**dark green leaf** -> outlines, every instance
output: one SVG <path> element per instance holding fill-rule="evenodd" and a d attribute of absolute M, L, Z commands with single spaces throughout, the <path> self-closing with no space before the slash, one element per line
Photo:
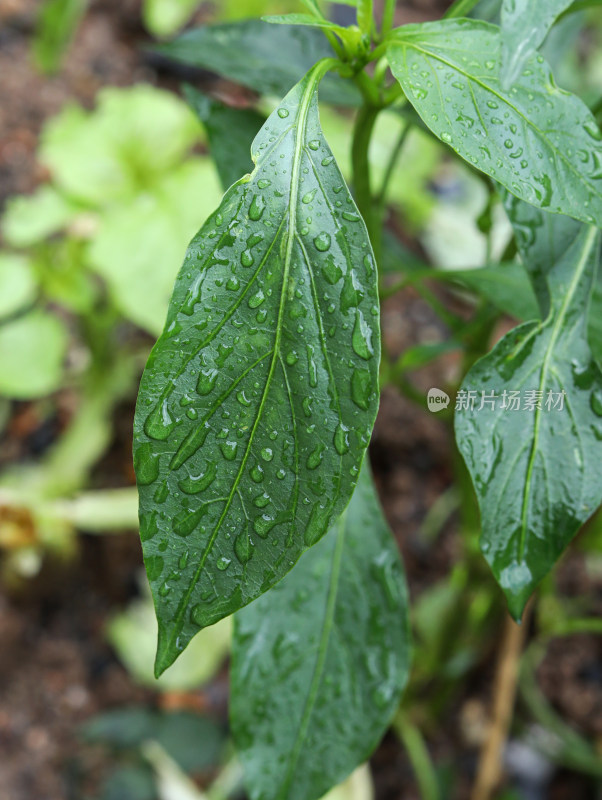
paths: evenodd
<path fill-rule="evenodd" d="M 509 333 L 469 371 L 461 390 L 475 392 L 474 408 L 460 408 L 461 394 L 456 403 L 456 438 L 471 474 L 479 500 L 482 526 L 481 548 L 506 595 L 511 613 L 518 619 L 531 592 L 554 563 L 580 527 L 602 501 L 602 485 L 599 479 L 600 441 L 602 437 L 602 374 L 594 361 L 586 339 L 586 317 L 588 301 L 599 256 L 599 236 L 596 230 L 585 226 L 548 275 L 552 311 L 544 322 L 527 322 Z M 520 410 L 502 408 L 503 390 L 520 392 Z M 497 395 L 494 409 L 482 396 Z M 559 402 L 562 396 L 563 408 L 554 408 L 551 402 Z M 529 408 L 529 397 L 541 406 Z"/>
<path fill-rule="evenodd" d="M 531 56 L 518 82 L 506 93 L 500 83 L 500 36 L 498 27 L 477 20 L 460 19 L 406 26 L 398 30 L 388 50 L 391 68 L 409 99 L 430 129 L 468 162 L 506 186 L 510 192 L 529 203 L 591 223 L 602 224 L 602 135 L 591 113 L 579 98 L 557 88 L 549 68 L 541 56 Z"/>
<path fill-rule="evenodd" d="M 251 158 L 251 143 L 265 121 L 265 116 L 253 109 L 229 107 L 187 84 L 184 88 L 185 97 L 204 125 L 207 134 L 211 156 L 217 168 L 223 188 L 226 189 L 243 175 L 252 171 L 253 166 Z"/>
<path fill-rule="evenodd" d="M 257 91 L 262 94 L 271 94 L 281 97 L 321 58 L 335 56 L 321 30 L 305 27 L 270 25 L 259 20 L 251 20 L 201 27 L 186 32 L 174 41 L 157 48 L 158 52 L 183 63 L 210 70 Z M 339 105 L 359 105 L 360 95 L 353 84 L 331 75 L 325 78 L 320 94 L 322 100 Z"/>
<path fill-rule="evenodd" d="M 527 60 L 531 57 L 543 42 L 554 21 L 572 4 L 573 0 L 504 0 L 502 7 L 502 68 L 501 75 L 503 88 L 508 89 L 512 83 L 518 80 Z"/>
<path fill-rule="evenodd" d="M 294 88 L 268 120 L 253 143 L 254 172 L 230 188 L 219 207 L 192 242 L 174 290 L 164 332 L 152 353 L 142 381 L 135 423 L 134 458 L 140 492 L 141 530 L 145 560 L 159 621 L 158 674 L 171 664 L 196 632 L 252 601 L 287 573 L 305 549 L 318 541 L 345 507 L 353 491 L 376 414 L 380 347 L 378 296 L 374 261 L 365 227 L 320 129 L 317 110 L 317 85 L 325 64 L 319 64 Z"/>
<path fill-rule="evenodd" d="M 252 800 L 314 800 L 344 778 L 371 753 L 385 731 L 395 711 L 408 675 L 410 646 L 406 587 L 397 547 L 382 514 L 368 470 L 365 466 L 349 507 L 320 544 L 304 555 L 297 567 L 266 595 L 236 615 L 233 648 L 231 717 L 237 749 L 245 771 L 247 787 Z"/>

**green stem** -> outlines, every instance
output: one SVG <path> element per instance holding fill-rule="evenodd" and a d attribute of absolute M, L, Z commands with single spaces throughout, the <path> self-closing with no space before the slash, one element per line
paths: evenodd
<path fill-rule="evenodd" d="M 440 800 L 440 791 L 434 766 L 422 735 L 418 727 L 410 721 L 406 714 L 400 711 L 394 721 L 394 729 L 404 746 L 412 766 L 419 788 L 421 800 Z"/>
<path fill-rule="evenodd" d="M 461 17 L 465 16 L 478 4 L 479 0 L 456 0 L 443 16 L 448 19 Z"/>
<path fill-rule="evenodd" d="M 353 136 L 352 153 L 353 181 L 357 206 L 365 222 L 374 252 L 377 266 L 380 262 L 381 238 L 380 216 L 374 206 L 371 186 L 369 157 L 368 153 L 370 141 L 378 114 L 380 109 L 368 102 L 359 111 L 356 119 Z"/>
<path fill-rule="evenodd" d="M 385 38 L 391 30 L 394 23 L 396 0 L 385 0 L 385 3 L 383 12 L 381 32 L 381 37 Z"/>

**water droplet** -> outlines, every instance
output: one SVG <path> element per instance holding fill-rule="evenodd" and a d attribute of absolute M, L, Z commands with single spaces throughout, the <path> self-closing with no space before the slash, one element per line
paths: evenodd
<path fill-rule="evenodd" d="M 313 546 L 326 532 L 330 518 L 330 509 L 319 504 L 315 503 L 308 521 L 304 534 L 304 542 L 309 547 Z"/>
<path fill-rule="evenodd" d="M 243 389 L 237 393 L 236 397 L 238 402 L 242 405 L 248 408 L 251 404 L 251 400 L 247 398 L 245 393 Z"/>
<path fill-rule="evenodd" d="M 134 454 L 134 463 L 137 480 L 140 485 L 147 485 L 151 484 L 158 478 L 159 472 L 159 454 L 153 452 L 153 448 L 152 443 L 144 443 L 137 447 Z"/>
<path fill-rule="evenodd" d="M 287 364 L 291 366 L 298 362 L 299 357 L 295 350 L 290 350 L 286 355 L 285 359 Z"/>
<path fill-rule="evenodd" d="M 156 581 L 160 576 L 164 567 L 164 560 L 162 556 L 156 555 L 145 557 L 144 561 L 148 577 L 150 581 Z"/>
<path fill-rule="evenodd" d="M 359 222 L 360 218 L 358 214 L 346 211 L 342 213 L 342 218 L 346 220 L 347 221 L 355 222 Z"/>
<path fill-rule="evenodd" d="M 216 564 L 217 569 L 221 571 L 225 571 L 229 566 L 232 560 L 224 556 L 217 559 Z"/>
<path fill-rule="evenodd" d="M 590 400 L 591 407 L 595 414 L 602 417 L 602 389 L 597 387 L 592 393 Z"/>
<path fill-rule="evenodd" d="M 262 538 L 266 538 L 271 529 L 275 526 L 277 522 L 274 518 L 265 514 L 254 519 L 253 530 Z"/>
<path fill-rule="evenodd" d="M 200 425 L 190 432 L 182 442 L 175 454 L 170 464 L 170 469 L 175 470 L 182 466 L 184 462 L 194 454 L 204 443 L 210 430 L 209 426 L 206 422 L 202 425 Z"/>
<path fill-rule="evenodd" d="M 359 309 L 357 309 L 355 322 L 352 337 L 352 345 L 355 353 L 363 359 L 368 360 L 373 356 L 374 352 L 371 340 L 372 332 Z"/>
<path fill-rule="evenodd" d="M 289 113 L 288 109 L 282 107 L 278 109 L 278 116 L 283 119 L 288 117 Z"/>
<path fill-rule="evenodd" d="M 340 455 L 346 454 L 349 450 L 349 439 L 348 435 L 349 429 L 341 423 L 338 424 L 334 436 L 334 443 L 336 451 Z"/>
<path fill-rule="evenodd" d="M 251 558 L 253 547 L 249 538 L 246 532 L 241 532 L 236 538 L 234 544 L 234 553 L 242 565 L 246 564 Z"/>
<path fill-rule="evenodd" d="M 200 372 L 197 382 L 196 390 L 198 394 L 205 396 L 211 393 L 215 385 L 218 375 L 218 371 L 215 369 L 207 369 Z"/>
<path fill-rule="evenodd" d="M 271 181 L 267 179 L 263 178 L 263 179 L 258 180 L 257 184 L 258 188 L 263 189 L 267 188 L 271 185 Z"/>
<path fill-rule="evenodd" d="M 245 249 L 241 254 L 240 260 L 243 267 L 251 267 L 254 263 L 254 257 L 250 249 Z"/>
<path fill-rule="evenodd" d="M 253 309 L 254 309 L 261 305 L 265 301 L 265 296 L 264 291 L 260 289 L 257 293 L 250 298 L 248 302 L 248 306 Z"/>
<path fill-rule="evenodd" d="M 320 141 L 318 140 L 311 140 L 308 144 L 309 148 L 314 151 L 318 150 L 320 146 Z"/>
<path fill-rule="evenodd" d="M 265 207 L 265 201 L 261 195 L 255 195 L 249 208 L 249 218 L 253 221 L 258 221 L 262 217 Z"/>
<path fill-rule="evenodd" d="M 165 502 L 167 498 L 169 493 L 169 489 L 167 481 L 165 481 L 158 486 L 153 499 L 156 504 L 161 504 Z"/>
<path fill-rule="evenodd" d="M 267 506 L 271 501 L 270 496 L 265 492 L 256 496 L 253 501 L 254 505 L 259 508 L 263 508 Z"/>
<path fill-rule="evenodd" d="M 260 465 L 256 465 L 251 469 L 250 474 L 252 479 L 255 483 L 259 483 L 263 481 L 265 476 L 264 475 L 264 470 Z"/>
<path fill-rule="evenodd" d="M 306 464 L 308 469 L 315 469 L 319 466 L 323 459 L 323 455 L 326 448 L 324 444 L 319 443 L 315 448 L 310 454 L 307 459 Z"/>
<path fill-rule="evenodd" d="M 207 489 L 215 479 L 217 472 L 217 463 L 208 461 L 206 469 L 197 476 L 189 475 L 179 481 L 178 485 L 181 491 L 187 494 L 192 495 L 197 494 Z"/>
<path fill-rule="evenodd" d="M 197 526 L 201 519 L 208 511 L 208 507 L 206 504 L 193 511 L 185 510 L 176 515 L 173 521 L 173 530 L 178 536 L 185 537 L 189 536 Z"/>
<path fill-rule="evenodd" d="M 452 141 L 452 137 L 450 133 L 446 132 L 442 132 L 440 136 L 440 137 L 443 141 L 447 143 L 451 143 Z"/>
<path fill-rule="evenodd" d="M 369 371 L 365 369 L 354 369 L 351 379 L 351 395 L 354 403 L 363 410 L 368 410 L 373 393 L 372 384 L 372 377 Z"/>
<path fill-rule="evenodd" d="M 334 159 L 334 156 L 330 155 L 322 159 L 321 164 L 323 166 L 327 166 L 331 164 Z"/>
<path fill-rule="evenodd" d="M 315 189 L 314 189 L 304 195 L 302 199 L 303 204 L 307 204 L 311 203 L 315 196 L 317 190 Z"/>
<path fill-rule="evenodd" d="M 220 449 L 223 455 L 226 460 L 231 461 L 235 459 L 238 446 L 238 443 L 235 441 L 231 441 L 227 440 L 227 441 L 220 443 Z"/>
<path fill-rule="evenodd" d="M 330 248 L 331 244 L 331 236 L 326 232 L 321 232 L 314 240 L 314 244 L 317 250 L 321 252 L 325 252 Z"/>
<path fill-rule="evenodd" d="M 342 276 L 343 274 L 339 266 L 335 264 L 331 256 L 326 261 L 322 268 L 322 272 L 327 282 L 331 285 L 336 285 Z"/>
<path fill-rule="evenodd" d="M 317 368 L 316 364 L 314 360 L 314 346 L 307 344 L 306 348 L 308 360 L 309 380 L 310 386 L 312 388 L 316 388 L 318 384 L 318 379 Z"/>
<path fill-rule="evenodd" d="M 263 460 L 267 462 L 270 462 L 273 458 L 273 452 L 271 448 L 263 448 L 260 453 Z"/>
<path fill-rule="evenodd" d="M 596 141 L 602 141 L 602 133 L 599 128 L 595 121 L 592 119 L 586 121 L 583 126 L 583 130 L 593 139 Z"/>
<path fill-rule="evenodd" d="M 165 398 L 158 402 L 147 418 L 144 424 L 144 430 L 147 436 L 156 440 L 163 441 L 168 438 L 174 425 L 168 406 L 168 399 Z"/>
<path fill-rule="evenodd" d="M 276 475 L 277 479 L 282 480 L 286 477 L 286 472 L 284 469 L 280 468 L 276 473 Z"/>
<path fill-rule="evenodd" d="M 139 531 L 141 541 L 145 542 L 153 538 L 158 532 L 158 527 L 155 510 L 150 514 L 141 515 L 140 527 Z"/>

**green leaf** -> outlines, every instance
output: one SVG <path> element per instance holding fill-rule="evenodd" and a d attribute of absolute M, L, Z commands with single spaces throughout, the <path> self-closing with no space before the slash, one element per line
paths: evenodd
<path fill-rule="evenodd" d="M 67 346 L 67 332 L 59 319 L 40 310 L 34 310 L 26 315 L 0 325 L 0 394 L 18 399 L 29 399 L 46 395 L 58 388 L 62 377 L 62 366 Z"/>
<path fill-rule="evenodd" d="M 68 196 L 93 206 L 101 206 L 147 192 L 158 178 L 178 165 L 186 153 L 199 137 L 199 127 L 189 107 L 173 94 L 147 85 L 141 84 L 128 89 L 109 88 L 99 92 L 97 109 L 91 114 L 76 106 L 68 107 L 46 125 L 43 132 L 40 159 L 50 170 L 57 188 Z"/>
<path fill-rule="evenodd" d="M 357 22 L 361 31 L 368 35 L 371 33 L 373 22 L 373 0 L 359 0 L 357 3 Z"/>
<path fill-rule="evenodd" d="M 50 73 L 56 71 L 60 66 L 62 58 L 71 41 L 84 14 L 88 5 L 87 0 L 45 0 L 41 7 L 32 48 L 36 64 L 43 72 Z"/>
<path fill-rule="evenodd" d="M 408 677 L 410 651 L 407 592 L 397 546 L 382 514 L 368 468 L 364 467 L 348 509 L 321 542 L 304 556 L 292 572 L 264 596 L 236 615 L 232 662 L 231 719 L 237 749 L 243 765 L 250 798 L 269 800 L 314 800 L 344 778 L 370 755 L 389 725 Z"/>
<path fill-rule="evenodd" d="M 157 48 L 157 52 L 183 63 L 212 71 L 263 94 L 283 97 L 320 58 L 335 56 L 333 51 L 321 31 L 308 27 L 270 25 L 260 20 L 251 19 L 242 21 L 201 27 L 186 32 L 174 41 Z M 320 92 L 321 100 L 339 105 L 359 105 L 361 97 L 354 85 L 333 75 L 325 76 Z"/>
<path fill-rule="evenodd" d="M 89 247 L 88 256 L 91 265 L 106 281 L 116 306 L 131 321 L 153 334 L 158 335 L 162 329 L 174 281 L 186 250 L 187 243 L 201 222 L 206 219 L 219 200 L 220 189 L 213 165 L 204 158 L 191 158 L 156 181 L 151 191 L 141 193 L 127 202 L 116 203 L 102 214 L 97 232 Z"/>
<path fill-rule="evenodd" d="M 188 102 L 202 122 L 207 134 L 211 156 L 217 168 L 223 188 L 226 189 L 243 175 L 252 171 L 253 166 L 250 153 L 251 144 L 257 133 L 265 121 L 265 116 L 253 109 L 229 107 L 189 85 L 184 85 L 184 94 Z"/>
<path fill-rule="evenodd" d="M 365 227 L 319 127 L 316 89 L 324 64 L 319 64 L 294 88 L 268 120 L 253 143 L 254 171 L 229 189 L 220 206 L 192 242 L 175 287 L 164 332 L 154 349 L 142 380 L 135 424 L 135 463 L 140 491 L 143 548 L 160 624 L 157 669 L 159 673 L 176 658 L 197 631 L 249 603 L 287 573 L 305 549 L 316 542 L 345 507 L 353 490 L 376 415 L 380 348 L 378 297 L 374 261 Z"/>
<path fill-rule="evenodd" d="M 507 334 L 489 354 L 476 363 L 466 377 L 461 390 L 474 391 L 477 398 L 473 408 L 459 397 L 456 404 L 456 438 L 472 477 L 479 501 L 482 527 L 481 548 L 507 598 L 511 614 L 518 619 L 531 592 L 552 566 L 580 527 L 602 501 L 602 488 L 598 471 L 602 423 L 602 374 L 594 361 L 586 339 L 586 313 L 601 244 L 596 230 L 585 226 L 548 275 L 551 309 L 546 321 L 525 323 Z M 502 391 L 520 391 L 520 411 L 502 407 Z M 494 408 L 487 402 L 480 409 L 482 393 L 499 395 Z M 528 398 L 540 402 L 540 408 L 529 408 Z M 559 402 L 562 396 L 563 408 L 554 408 L 549 400 Z"/>
<path fill-rule="evenodd" d="M 60 231 L 76 216 L 80 207 L 70 201 L 52 187 L 48 185 L 43 185 L 33 195 L 17 196 L 10 198 L 7 203 L 7 207 L 2 220 L 2 233 L 6 241 L 14 247 L 28 247 L 39 242 Z"/>
<path fill-rule="evenodd" d="M 37 283 L 29 260 L 23 256 L 4 252 L 0 252 L 0 320 L 19 312 L 35 301 L 37 291 Z"/>
<path fill-rule="evenodd" d="M 200 4 L 201 0 L 144 0 L 142 12 L 143 21 L 147 29 L 155 36 L 160 37 L 171 36 L 189 20 L 195 10 Z"/>
<path fill-rule="evenodd" d="M 498 27 L 476 20 L 460 19 L 406 26 L 398 30 L 388 49 L 391 68 L 407 96 L 429 128 L 463 158 L 504 185 L 510 192 L 535 206 L 602 226 L 602 135 L 592 115 L 580 99 L 557 88 L 549 68 L 541 56 L 530 57 L 520 80 L 506 93 L 500 84 L 500 36 Z"/>
<path fill-rule="evenodd" d="M 329 29 L 336 31 L 346 31 L 346 29 L 329 20 L 317 17 L 309 14 L 292 13 L 281 15 L 265 15 L 261 17 L 262 21 L 272 24 L 305 26 Z"/>
<path fill-rule="evenodd" d="M 510 85 L 518 80 L 527 61 L 535 52 L 543 42 L 549 30 L 560 15 L 572 4 L 573 0 L 504 0 L 501 11 L 502 45 L 501 57 L 502 61 L 501 79 L 503 88 L 508 89 Z"/>

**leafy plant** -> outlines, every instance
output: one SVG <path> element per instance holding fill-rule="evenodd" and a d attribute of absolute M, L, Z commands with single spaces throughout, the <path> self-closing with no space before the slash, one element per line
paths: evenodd
<path fill-rule="evenodd" d="M 469 16 L 477 2 L 457 0 L 442 21 L 394 27 L 395 2 L 385 0 L 382 20 L 375 19 L 371 2 L 356 2 L 357 24 L 344 28 L 329 19 L 315 0 L 305 0 L 306 13 L 199 28 L 160 48 L 164 55 L 213 70 L 264 95 L 281 97 L 268 117 L 228 109 L 188 88 L 187 95 L 207 126 L 209 143 L 223 184 L 234 181 L 192 241 L 175 284 L 166 322 L 143 375 L 135 420 L 134 460 L 140 496 L 140 534 L 158 622 L 157 676 L 170 666 L 200 630 L 237 611 L 233 646 L 232 723 L 251 798 L 315 800 L 365 759 L 391 721 L 407 678 L 409 644 L 407 596 L 401 565 L 364 460 L 376 414 L 380 382 L 390 382 L 423 404 L 425 398 L 412 382 L 411 372 L 453 348 L 463 351 L 462 373 L 446 389 L 456 393 L 455 435 L 479 501 L 480 521 L 471 513 L 473 493 L 462 482 L 469 544 L 454 585 L 436 601 L 484 629 L 496 602 L 484 588 L 468 611 L 459 585 L 475 579 L 487 586 L 472 543 L 475 535 L 517 621 L 531 594 L 602 499 L 596 467 L 602 436 L 599 261 L 602 218 L 602 134 L 593 113 L 579 97 L 557 87 L 551 68 L 537 49 L 557 17 L 589 5 L 533 2 L 534 14 L 516 23 L 521 4 L 504 1 L 500 26 Z M 487 263 L 474 270 L 436 270 L 394 254 L 382 230 L 397 158 L 417 130 L 446 151 L 459 174 L 471 173 L 486 197 L 475 225 L 486 246 Z M 380 366 L 379 299 L 409 284 L 421 291 L 450 331 L 450 341 L 416 348 L 395 359 L 386 352 Z M 351 193 L 318 115 L 318 89 L 322 100 L 353 109 Z M 159 324 L 114 266 L 124 250 L 101 241 L 92 250 L 92 263 L 121 293 L 124 312 L 151 331 Z M 167 150 L 153 150 L 163 203 L 138 209 L 145 226 L 169 218 L 173 198 L 184 194 L 180 184 L 171 191 L 170 150 L 186 146 L 170 135 Z M 377 185 L 370 146 L 380 114 L 395 113 L 401 132 Z M 446 308 L 425 282 L 434 279 L 480 295 L 467 319 Z M 419 770 L 429 769 L 411 721 L 403 714 L 395 723 Z M 93 181 L 74 189 L 80 166 L 61 177 L 71 199 L 95 203 Z M 501 311 L 526 320 L 490 346 Z M 108 183 L 115 209 L 132 204 L 130 185 Z M 421 646 L 446 636 L 428 625 L 424 611 L 419 618 Z M 445 663 L 446 675 L 457 675 L 473 657 L 467 641 L 464 664 Z M 506 240 L 498 255 L 493 244 L 506 208 Z M 103 185 L 110 173 L 111 154 L 96 177 Z M 401 279 L 392 284 L 386 268 L 391 262 Z M 155 242 L 139 238 L 138 245 L 160 253 Z M 103 154 L 105 133 L 89 143 Z M 78 115 L 64 123 L 79 131 Z M 450 396 L 434 389 L 433 403 Z M 136 164 L 149 157 L 141 146 Z"/>

